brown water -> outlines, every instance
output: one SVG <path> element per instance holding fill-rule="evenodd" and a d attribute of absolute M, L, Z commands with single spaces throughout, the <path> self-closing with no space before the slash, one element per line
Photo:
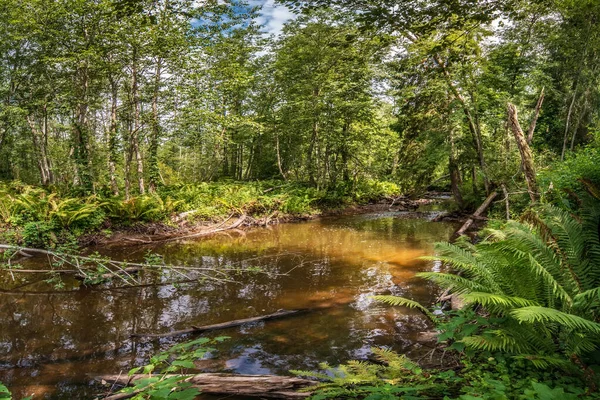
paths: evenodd
<path fill-rule="evenodd" d="M 116 283 L 88 289 L 70 281 L 60 292 L 43 282 L 33 282 L 31 276 L 15 280 L 7 273 L 0 274 L 0 379 L 18 396 L 36 394 L 35 398 L 92 398 L 103 389 L 91 385 L 93 374 L 115 374 L 147 362 L 151 355 L 189 337 L 131 340 L 131 332 L 161 332 L 267 314 L 282 309 L 331 306 L 324 309 L 288 318 L 228 329 L 207 336 L 226 335 L 232 337 L 220 346 L 216 359 L 203 361 L 206 370 L 258 374 L 264 373 L 285 374 L 291 369 L 318 369 L 318 362 L 339 363 L 352 359 L 368 357 L 371 346 L 385 346 L 419 357 L 425 350 L 415 341 L 417 333 L 429 327 L 419 314 L 403 308 L 393 308 L 374 303 L 369 296 L 384 290 L 431 304 L 438 290 L 427 282 L 414 278 L 415 272 L 437 270 L 440 264 L 415 258 L 431 254 L 433 242 L 448 239 L 456 227 L 450 224 L 429 222 L 426 218 L 415 219 L 404 213 L 391 212 L 335 218 L 229 233 L 209 238 L 170 243 L 151 248 L 169 263 L 219 268 L 229 265 L 245 268 L 257 266 L 272 274 L 244 274 L 236 278 L 236 283 L 213 281 L 127 288 Z M 98 250 L 117 259 L 142 260 L 149 247 L 114 247 Z M 166 273 L 161 277 L 141 276 L 147 282 L 169 282 L 178 276 Z M 27 268 L 43 267 L 43 259 L 28 261 Z"/>

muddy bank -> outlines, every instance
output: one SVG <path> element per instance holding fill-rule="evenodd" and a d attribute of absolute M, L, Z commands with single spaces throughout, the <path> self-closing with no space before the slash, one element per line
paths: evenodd
<path fill-rule="evenodd" d="M 403 196 L 395 198 L 385 198 L 373 203 L 365 204 L 358 204 L 336 208 L 329 208 L 315 214 L 287 214 L 277 211 L 267 215 L 243 215 L 233 213 L 220 221 L 214 219 L 208 220 L 191 220 L 186 217 L 193 215 L 193 210 L 172 216 L 170 223 L 159 222 L 147 223 L 140 223 L 130 226 L 111 227 L 111 233 L 107 234 L 102 232 L 83 235 L 79 239 L 79 244 L 84 247 L 100 245 L 132 245 L 149 244 L 193 237 L 207 236 L 228 231 L 244 230 L 249 228 L 307 221 L 330 217 L 350 216 L 360 214 L 403 211 L 415 214 L 404 217 L 423 218 L 422 214 L 417 211 L 420 207 L 448 201 L 449 197 L 446 193 L 433 192 L 425 194 L 422 198 L 414 199 Z M 454 222 L 453 218 L 446 221 Z"/>

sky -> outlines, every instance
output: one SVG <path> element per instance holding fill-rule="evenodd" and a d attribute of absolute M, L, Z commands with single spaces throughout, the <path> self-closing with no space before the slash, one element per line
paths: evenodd
<path fill-rule="evenodd" d="M 262 6 L 261 17 L 257 22 L 262 25 L 265 25 L 263 29 L 266 32 L 272 34 L 278 34 L 281 30 L 285 22 L 292 18 L 293 18 L 293 13 L 284 6 L 279 4 L 275 4 L 275 0 L 249 0 L 248 2 L 252 5 Z"/>

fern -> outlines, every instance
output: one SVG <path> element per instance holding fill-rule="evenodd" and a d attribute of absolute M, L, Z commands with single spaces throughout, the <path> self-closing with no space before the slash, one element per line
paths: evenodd
<path fill-rule="evenodd" d="M 480 306 L 499 321 L 462 339 L 462 343 L 473 349 L 489 351 L 500 351 L 519 356 L 525 355 L 537 365 L 551 365 L 548 357 L 582 355 L 597 351 L 600 334 L 600 241 L 598 230 L 600 223 L 599 207 L 591 206 L 581 211 L 581 216 L 577 217 L 555 207 L 545 206 L 537 213 L 529 212 L 521 222 L 508 221 L 502 229 L 488 230 L 484 241 L 474 245 L 461 242 L 456 244 L 440 243 L 435 246 L 437 256 L 425 258 L 440 260 L 453 268 L 453 273 L 420 273 L 418 276 L 432 281 L 458 295 L 469 304 Z M 411 300 L 389 296 L 378 296 L 387 303 L 419 309 L 435 321 L 435 317 Z"/>
<path fill-rule="evenodd" d="M 431 320 L 433 321 L 437 321 L 437 317 L 433 314 L 425 307 L 419 303 L 415 301 L 396 296 L 386 295 L 379 295 L 371 297 L 377 301 L 379 301 L 394 306 L 402 306 L 419 310 Z"/>
<path fill-rule="evenodd" d="M 549 308 L 536 306 L 530 306 L 513 310 L 510 314 L 520 322 L 535 323 L 535 322 L 548 323 L 550 322 L 558 324 L 567 329 L 574 331 L 579 331 L 596 335 L 600 335 L 600 324 L 581 317 L 576 315 L 570 314 Z"/>

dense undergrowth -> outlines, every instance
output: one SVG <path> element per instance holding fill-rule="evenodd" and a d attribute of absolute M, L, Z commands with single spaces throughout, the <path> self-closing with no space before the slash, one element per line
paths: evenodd
<path fill-rule="evenodd" d="M 440 366 L 434 369 L 425 369 L 407 358 L 386 349 L 372 349 L 376 361 L 353 361 L 334 367 L 323 364 L 320 371 L 291 371 L 297 375 L 311 377 L 320 381 L 311 399 L 509 399 L 600 399 L 600 180 L 596 170 L 598 151 L 580 152 L 569 161 L 568 175 L 562 168 L 550 169 L 541 174 L 543 198 L 541 203 L 533 207 L 522 207 L 516 219 L 491 221 L 473 244 L 464 238 L 454 243 L 438 243 L 434 258 L 448 265 L 446 273 L 421 273 L 421 277 L 431 280 L 461 299 L 465 306 L 458 310 L 445 310 L 442 304 L 422 305 L 409 299 L 392 296 L 377 296 L 378 300 L 394 305 L 420 309 L 436 325 L 438 345 L 431 357 L 438 358 Z"/>
<path fill-rule="evenodd" d="M 518 220 L 495 221 L 479 234 L 475 245 L 464 239 L 453 243 L 437 243 L 435 259 L 444 262 L 450 270 L 445 273 L 420 273 L 420 277 L 431 280 L 461 299 L 465 305 L 461 310 L 442 312 L 442 304 L 433 305 L 433 310 L 409 299 L 392 296 L 377 296 L 378 300 L 394 305 L 420 309 L 437 327 L 438 357 L 446 357 L 445 368 L 425 370 L 406 358 L 382 349 L 373 350 L 378 359 L 378 363 L 353 361 L 335 368 L 323 364 L 323 372 L 294 371 L 300 375 L 317 377 L 323 382 L 311 398 L 420 399 L 430 398 L 459 399 L 584 399 L 600 398 L 600 222 L 600 182 L 596 166 L 599 153 L 591 150 L 569 160 L 568 175 L 562 167 L 546 171 L 543 177 L 546 181 L 545 202 L 523 212 Z"/>
<path fill-rule="evenodd" d="M 233 213 L 240 215 L 245 214 L 257 217 L 276 214 L 282 217 L 314 215 L 328 209 L 363 203 L 399 194 L 398 186 L 389 182 L 367 181 L 320 190 L 302 184 L 277 181 L 237 182 L 230 181 L 162 187 L 156 193 L 123 198 L 101 193 L 85 197 L 55 188 L 34 187 L 16 182 L 0 184 L 0 232 L 4 241 L 35 247 L 50 247 L 74 241 L 83 234 L 102 231 L 109 234 L 111 230 L 138 224 L 158 222 L 172 224 L 178 214 L 184 213 L 189 222 L 217 220 Z"/>

